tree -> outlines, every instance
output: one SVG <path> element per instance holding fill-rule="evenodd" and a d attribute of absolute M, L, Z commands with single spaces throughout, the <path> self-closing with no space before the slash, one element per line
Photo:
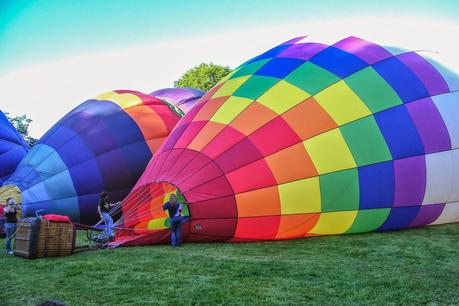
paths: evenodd
<path fill-rule="evenodd" d="M 37 141 L 38 140 L 29 135 L 29 131 L 28 130 L 29 126 L 33 121 L 32 119 L 27 117 L 28 116 L 24 114 L 24 115 L 12 117 L 9 113 L 5 112 L 5 114 L 8 119 L 13 125 L 16 129 L 23 137 L 29 145 L 31 148 Z"/>
<path fill-rule="evenodd" d="M 212 63 L 201 63 L 201 64 L 190 69 L 183 74 L 178 80 L 174 82 L 174 87 L 190 87 L 206 91 L 210 90 L 220 80 L 231 72 L 230 68 L 226 66 L 217 65 Z"/>

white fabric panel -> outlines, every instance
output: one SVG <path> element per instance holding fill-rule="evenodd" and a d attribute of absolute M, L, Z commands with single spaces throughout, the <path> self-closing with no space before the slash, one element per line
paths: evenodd
<path fill-rule="evenodd" d="M 444 121 L 447 127 L 450 137 L 453 148 L 459 148 L 459 91 L 450 93 L 434 96 L 432 98 Z"/>
<path fill-rule="evenodd" d="M 428 58 L 426 58 L 439 72 L 447 83 L 450 90 L 451 91 L 459 90 L 459 75 L 453 71 L 447 68 L 438 62 L 432 59 Z"/>
<path fill-rule="evenodd" d="M 459 202 L 454 202 L 456 203 L 452 203 L 446 204 L 441 214 L 438 219 L 430 224 L 431 225 L 459 222 Z"/>
<path fill-rule="evenodd" d="M 427 155 L 426 156 L 426 189 L 423 201 L 423 204 L 447 203 L 450 196 L 453 184 L 453 160 L 452 156 L 454 151 L 446 151 Z"/>
<path fill-rule="evenodd" d="M 459 149 L 457 149 L 452 151 L 453 169 L 453 183 L 451 192 L 447 202 L 459 202 Z"/>

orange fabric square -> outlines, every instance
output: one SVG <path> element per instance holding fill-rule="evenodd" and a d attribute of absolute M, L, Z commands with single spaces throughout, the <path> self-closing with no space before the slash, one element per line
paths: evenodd
<path fill-rule="evenodd" d="M 278 116 L 278 114 L 271 110 L 267 107 L 256 101 L 254 101 L 236 117 L 230 125 L 239 131 L 246 135 L 248 135 L 265 124 Z"/>
<path fill-rule="evenodd" d="M 318 175 L 317 171 L 309 155 L 305 149 L 303 143 L 297 144 L 277 152 L 265 158 L 277 182 L 280 184 L 304 178 L 316 176 Z"/>
<path fill-rule="evenodd" d="M 238 214 L 239 217 L 266 216 L 273 215 L 280 215 L 280 203 L 278 190 L 277 186 L 270 187 L 242 193 L 236 194 L 236 199 Z"/>
<path fill-rule="evenodd" d="M 320 212 L 315 214 L 305 214 L 289 215 L 285 215 L 281 216 L 280 223 L 276 239 L 287 239 L 304 237 L 307 233 L 310 230 L 314 227 L 320 216 Z"/>
<path fill-rule="evenodd" d="M 224 97 L 219 97 L 214 99 L 210 99 L 210 100 L 206 102 L 206 104 L 202 106 L 202 107 L 193 119 L 193 121 L 199 121 L 201 120 L 208 121 L 220 107 L 229 97 L 230 96 L 226 96 Z"/>
<path fill-rule="evenodd" d="M 220 123 L 209 121 L 206 124 L 199 133 L 187 147 L 193 150 L 200 151 L 219 133 L 221 132 L 226 125 Z"/>
<path fill-rule="evenodd" d="M 169 132 L 167 127 L 163 120 L 159 116 L 156 112 L 146 105 L 130 108 L 126 109 L 126 111 L 129 115 L 137 124 L 141 130 L 143 135 L 145 139 L 155 139 L 168 136 Z M 158 146 L 149 143 L 149 147 L 152 152 L 155 152 Z"/>
<path fill-rule="evenodd" d="M 337 127 L 337 125 L 327 112 L 321 107 L 313 97 L 311 97 L 283 114 L 282 116 L 301 138 L 305 140 L 319 134 Z"/>

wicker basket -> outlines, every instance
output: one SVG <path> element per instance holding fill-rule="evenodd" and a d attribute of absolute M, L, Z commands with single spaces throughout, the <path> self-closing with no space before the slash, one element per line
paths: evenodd
<path fill-rule="evenodd" d="M 15 255 L 27 258 L 37 258 L 48 257 L 67 256 L 72 254 L 75 246 L 75 229 L 72 223 L 67 223 L 55 222 L 44 219 L 32 218 L 25 218 L 27 219 L 22 219 L 18 222 L 14 250 Z"/>

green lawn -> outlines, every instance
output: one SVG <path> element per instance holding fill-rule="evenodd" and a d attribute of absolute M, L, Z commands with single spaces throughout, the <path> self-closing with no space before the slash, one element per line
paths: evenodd
<path fill-rule="evenodd" d="M 459 304 L 459 224 L 454 224 L 395 232 L 323 237 L 277 242 L 234 244 L 189 244 L 177 249 L 163 246 L 124 248 L 86 252 L 63 258 L 31 260 L 1 256 L 1 282 L 0 305 L 32 305 L 50 299 L 60 300 L 70 305 L 139 305 L 166 304 L 170 305 L 191 304 L 213 305 L 218 304 L 303 304 L 338 305 L 347 304 L 398 305 L 403 304 L 422 305 Z"/>

